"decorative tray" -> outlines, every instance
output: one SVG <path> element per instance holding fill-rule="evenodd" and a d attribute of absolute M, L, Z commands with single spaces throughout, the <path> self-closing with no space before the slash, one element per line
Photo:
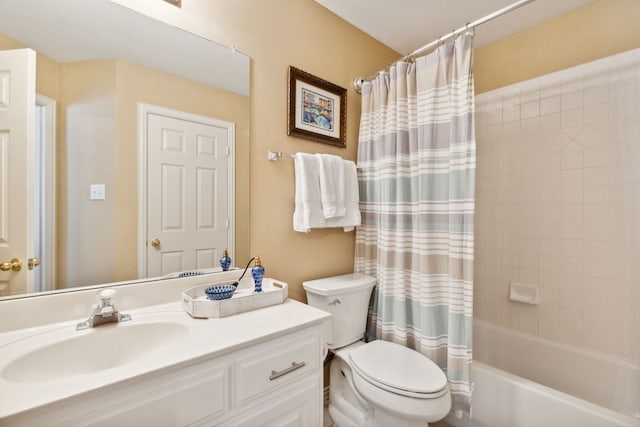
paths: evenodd
<path fill-rule="evenodd" d="M 284 282 L 279 281 L 269 278 L 265 278 L 262 283 L 262 292 L 255 293 L 253 287 L 237 288 L 231 298 L 220 300 L 208 300 L 204 290 L 213 284 L 202 285 L 191 288 L 182 293 L 182 305 L 185 311 L 193 317 L 198 318 L 217 318 L 224 317 L 265 307 L 278 304 L 285 302 L 288 296 L 288 284 Z M 225 283 L 217 283 L 214 285 L 227 284 Z"/>

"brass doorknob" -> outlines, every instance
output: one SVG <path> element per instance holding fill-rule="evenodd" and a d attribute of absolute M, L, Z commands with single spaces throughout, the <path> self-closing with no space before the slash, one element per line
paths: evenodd
<path fill-rule="evenodd" d="M 160 246 L 160 240 L 156 238 L 156 239 L 151 240 L 151 245 L 156 248 Z"/>
<path fill-rule="evenodd" d="M 36 258 L 28 258 L 28 269 L 31 270 L 36 267 L 40 265 L 41 263 L 40 259 Z"/>
<path fill-rule="evenodd" d="M 22 262 L 19 258 L 14 258 L 9 262 L 5 262 L 0 264 L 0 270 L 3 271 L 8 271 L 12 270 L 17 272 L 21 270 L 22 266 Z"/>

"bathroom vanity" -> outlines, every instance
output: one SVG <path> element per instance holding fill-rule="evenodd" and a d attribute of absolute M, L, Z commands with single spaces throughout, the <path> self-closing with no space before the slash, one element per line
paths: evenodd
<path fill-rule="evenodd" d="M 223 318 L 211 319 L 194 319 L 184 312 L 178 301 L 128 310 L 133 320 L 120 323 L 108 324 L 81 331 L 76 330 L 77 319 L 24 328 L 0 333 L 0 426 L 111 426 L 115 425 L 162 426 L 250 426 L 267 425 L 312 426 L 322 425 L 322 372 L 323 328 L 329 314 L 292 300 L 284 303 Z"/>

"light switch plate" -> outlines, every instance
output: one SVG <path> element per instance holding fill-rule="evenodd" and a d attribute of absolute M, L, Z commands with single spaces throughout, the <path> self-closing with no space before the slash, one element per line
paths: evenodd
<path fill-rule="evenodd" d="M 90 187 L 90 200 L 105 200 L 105 192 L 106 192 L 105 188 L 105 184 L 91 184 Z"/>

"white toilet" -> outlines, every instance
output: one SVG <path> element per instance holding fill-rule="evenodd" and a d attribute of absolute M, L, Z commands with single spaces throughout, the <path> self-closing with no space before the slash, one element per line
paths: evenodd
<path fill-rule="evenodd" d="M 304 282 L 303 285 L 310 305 L 331 313 L 331 331 L 327 333 L 327 346 L 334 354 L 330 369 L 330 395 L 329 412 L 336 426 L 399 427 L 427 426 L 429 422 L 441 421 L 448 413 L 451 406 L 451 399 L 446 377 L 442 370 L 431 360 L 418 352 L 394 343 L 378 340 L 367 343 L 362 341 L 365 331 L 370 296 L 376 279 L 364 274 L 355 273 Z"/>

